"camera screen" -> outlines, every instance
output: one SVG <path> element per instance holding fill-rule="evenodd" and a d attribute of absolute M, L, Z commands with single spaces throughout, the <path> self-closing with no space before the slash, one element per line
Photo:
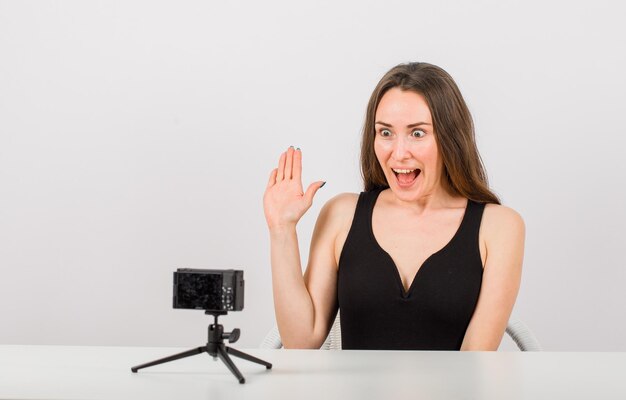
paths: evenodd
<path fill-rule="evenodd" d="M 217 310 L 222 309 L 222 276 L 218 274 L 185 273 L 178 275 L 177 293 L 177 308 L 200 309 L 210 310 L 213 309 Z"/>

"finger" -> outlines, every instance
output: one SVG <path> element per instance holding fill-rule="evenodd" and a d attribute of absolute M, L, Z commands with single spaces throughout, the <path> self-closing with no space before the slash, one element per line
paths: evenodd
<path fill-rule="evenodd" d="M 276 181 L 277 173 L 278 169 L 276 168 L 272 170 L 268 181 L 267 188 L 269 188 L 274 185 L 275 185 Z"/>
<path fill-rule="evenodd" d="M 308 186 L 306 193 L 305 191 L 304 197 L 309 205 L 313 203 L 313 198 L 318 190 L 327 183 L 324 181 L 319 181 L 313 183 Z"/>
<path fill-rule="evenodd" d="M 291 179 L 292 177 L 293 159 L 294 149 L 292 145 L 287 151 L 286 161 L 285 170 L 285 179 Z"/>
<path fill-rule="evenodd" d="M 294 153 L 293 160 L 293 173 L 292 178 L 295 180 L 301 180 L 302 166 L 302 153 L 300 149 L 296 149 Z"/>
<path fill-rule="evenodd" d="M 286 154 L 287 153 L 283 152 L 280 157 L 277 172 L 276 182 L 281 182 L 284 178 L 284 173 L 286 158 Z"/>

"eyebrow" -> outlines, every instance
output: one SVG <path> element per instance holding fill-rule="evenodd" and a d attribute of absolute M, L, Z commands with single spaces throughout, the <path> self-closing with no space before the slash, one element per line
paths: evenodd
<path fill-rule="evenodd" d="M 431 125 L 430 123 L 422 122 L 418 122 L 416 123 L 415 123 L 407 125 L 407 128 L 411 128 L 423 125 Z M 376 121 L 375 124 L 379 124 L 384 126 L 387 127 L 392 127 L 392 125 L 381 121 Z"/>

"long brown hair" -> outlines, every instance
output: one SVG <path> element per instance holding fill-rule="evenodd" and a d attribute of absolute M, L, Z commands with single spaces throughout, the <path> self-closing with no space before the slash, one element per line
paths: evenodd
<path fill-rule="evenodd" d="M 477 202 L 500 204 L 500 200 L 489 188 L 487 176 L 476 145 L 473 121 L 468 108 L 456 84 L 450 75 L 439 67 L 426 63 L 409 63 L 398 65 L 385 74 L 374 90 L 368 103 L 361 144 L 361 170 L 365 191 L 390 187 L 374 152 L 375 129 L 374 125 L 376 111 L 382 97 L 389 89 L 397 87 L 401 89 L 415 92 L 423 96 L 429 107 L 432 117 L 437 147 L 443 162 L 442 186 L 450 195 L 459 195 Z"/>

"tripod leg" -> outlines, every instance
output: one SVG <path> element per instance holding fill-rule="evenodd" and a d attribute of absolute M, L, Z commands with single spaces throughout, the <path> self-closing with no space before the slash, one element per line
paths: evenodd
<path fill-rule="evenodd" d="M 136 372 L 141 369 L 160 364 L 165 363 L 187 357 L 202 353 L 206 351 L 206 345 L 201 347 L 195 348 L 190 350 L 173 355 L 160 359 L 150 362 L 133 367 L 131 369 L 132 372 Z"/>
<path fill-rule="evenodd" d="M 225 345 L 218 345 L 217 348 L 217 355 L 226 365 L 231 372 L 235 375 L 239 382 L 241 384 L 245 383 L 245 379 L 232 360 L 225 349 Z"/>
<path fill-rule="evenodd" d="M 226 351 L 230 354 L 236 357 L 252 362 L 266 366 L 267 370 L 272 368 L 272 364 L 248 354 L 235 349 L 234 348 L 226 347 Z"/>

